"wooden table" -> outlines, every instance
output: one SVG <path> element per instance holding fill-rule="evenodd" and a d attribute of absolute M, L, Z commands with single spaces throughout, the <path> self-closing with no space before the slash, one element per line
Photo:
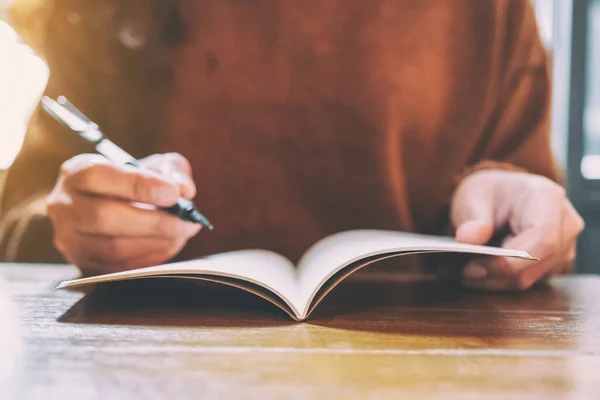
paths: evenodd
<path fill-rule="evenodd" d="M 542 287 L 523 294 L 495 295 L 462 291 L 431 280 L 416 280 L 407 275 L 382 282 L 371 276 L 343 284 L 328 297 L 308 323 L 292 323 L 287 316 L 264 301 L 234 289 L 175 281 L 152 280 L 100 287 L 88 294 L 51 290 L 58 281 L 76 276 L 74 268 L 63 266 L 6 265 L 0 268 L 0 380 L 0 398 L 37 399 L 145 399 L 226 398 L 413 398 L 417 397 L 497 399 L 600 399 L 600 276 L 556 278 L 552 287 Z"/>

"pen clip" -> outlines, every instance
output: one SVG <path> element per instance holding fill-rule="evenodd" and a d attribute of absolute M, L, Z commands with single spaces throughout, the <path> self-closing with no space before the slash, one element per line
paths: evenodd
<path fill-rule="evenodd" d="M 89 125 L 89 126 L 97 129 L 99 126 L 90 119 L 81 111 L 72 104 L 65 96 L 62 95 L 57 98 L 56 102 L 63 107 L 69 111 L 74 114 Z"/>
<path fill-rule="evenodd" d="M 56 101 L 47 96 L 42 97 L 42 105 L 45 110 L 56 119 L 64 124 L 72 130 L 76 132 L 85 139 L 93 143 L 99 143 L 104 137 L 97 124 L 92 121 L 73 105 L 63 96 L 59 96 L 58 101 Z"/>

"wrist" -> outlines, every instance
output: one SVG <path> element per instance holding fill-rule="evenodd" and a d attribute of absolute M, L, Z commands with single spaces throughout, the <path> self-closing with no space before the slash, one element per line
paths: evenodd
<path fill-rule="evenodd" d="M 455 180 L 455 187 L 457 188 L 465 179 L 481 172 L 487 172 L 491 171 L 502 172 L 510 172 L 527 173 L 528 171 L 522 168 L 510 163 L 506 162 L 502 162 L 491 160 L 483 160 L 471 166 L 466 167 L 457 177 Z"/>

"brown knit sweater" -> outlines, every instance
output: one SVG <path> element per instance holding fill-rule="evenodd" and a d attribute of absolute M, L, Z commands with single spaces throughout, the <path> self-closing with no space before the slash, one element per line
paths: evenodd
<path fill-rule="evenodd" d="M 203 232 L 189 243 L 181 256 L 186 258 L 226 250 L 253 247 L 273 249 L 295 260 L 308 246 L 328 234 L 354 228 L 376 228 L 438 233 L 448 228 L 447 208 L 459 176 L 480 163 L 497 168 L 516 167 L 556 179 L 549 143 L 549 81 L 546 55 L 538 35 L 534 15 L 527 0 L 380 0 L 279 1 L 275 0 L 178 1 L 159 11 L 178 24 L 166 34 L 160 29 L 141 34 L 158 11 L 110 20 L 116 14 L 111 1 L 48 1 L 34 27 L 28 24 L 27 12 L 16 5 L 16 26 L 47 60 L 52 71 L 48 95 L 65 94 L 99 122 L 105 133 L 138 157 L 158 152 L 180 152 L 191 160 L 198 189 L 197 204 L 216 226 L 215 232 Z M 6 222 L 7 213 L 45 194 L 53 185 L 60 162 L 83 149 L 75 138 L 40 113 L 34 117 L 23 150 L 10 171 L 3 199 L 5 256 L 27 261 L 53 261 L 50 232 L 44 217 L 19 224 Z M 12 214 L 13 221 L 23 220 L 26 208 Z"/>

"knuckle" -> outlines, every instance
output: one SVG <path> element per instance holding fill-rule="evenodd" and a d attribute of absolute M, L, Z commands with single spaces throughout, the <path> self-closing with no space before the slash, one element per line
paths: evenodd
<path fill-rule="evenodd" d="M 108 171 L 110 167 L 105 164 L 93 164 L 82 168 L 77 171 L 72 173 L 70 176 L 69 182 L 73 185 L 79 189 L 86 191 L 92 191 L 98 184 L 100 182 L 104 180 Z"/>
<path fill-rule="evenodd" d="M 132 197 L 141 201 L 152 198 L 153 191 L 151 186 L 148 182 L 144 177 L 136 171 L 126 172 L 129 176 L 129 180 L 131 184 Z"/>

